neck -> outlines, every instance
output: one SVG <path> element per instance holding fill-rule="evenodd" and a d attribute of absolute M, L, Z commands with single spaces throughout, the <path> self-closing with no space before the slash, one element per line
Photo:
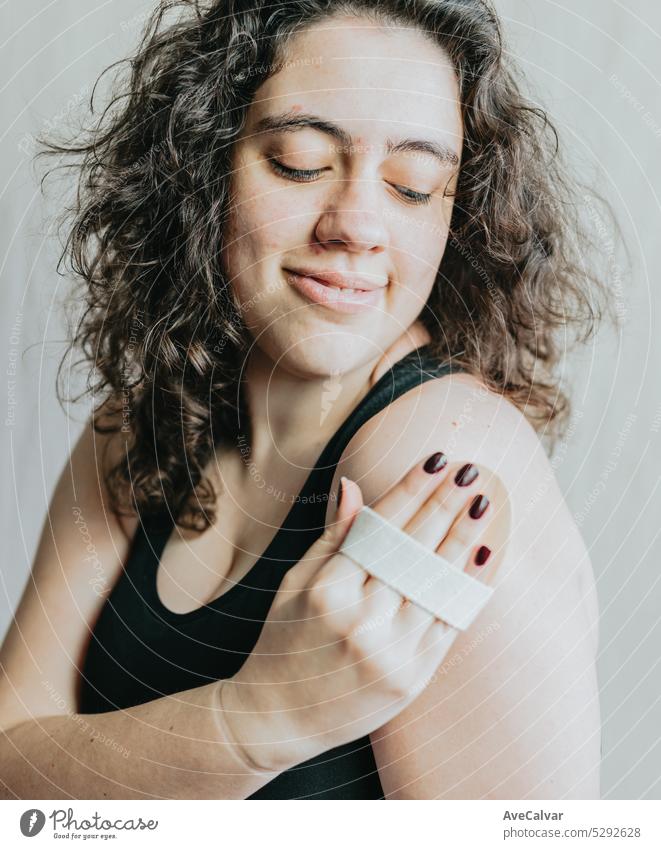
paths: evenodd
<path fill-rule="evenodd" d="M 347 373 L 316 378 L 301 378 L 277 366 L 255 345 L 251 352 L 245 372 L 245 396 L 250 418 L 250 434 L 244 433 L 241 438 L 246 441 L 240 447 L 243 455 L 248 444 L 251 460 L 261 468 L 268 468 L 274 465 L 298 463 L 310 467 L 324 446 L 353 409 L 368 392 L 376 380 L 377 363 L 371 362 Z"/>

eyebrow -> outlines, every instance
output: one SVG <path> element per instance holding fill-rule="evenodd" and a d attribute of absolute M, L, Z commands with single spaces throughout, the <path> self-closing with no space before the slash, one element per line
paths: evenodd
<path fill-rule="evenodd" d="M 255 133 L 295 132 L 305 128 L 311 128 L 335 138 L 345 147 L 358 147 L 349 133 L 338 125 L 313 114 L 305 113 L 282 112 L 264 117 L 257 122 L 255 129 Z M 458 166 L 459 162 L 459 157 L 455 150 L 448 145 L 431 140 L 408 138 L 395 142 L 389 136 L 386 140 L 386 149 L 388 154 L 408 151 L 427 153 L 435 157 L 444 165 Z"/>

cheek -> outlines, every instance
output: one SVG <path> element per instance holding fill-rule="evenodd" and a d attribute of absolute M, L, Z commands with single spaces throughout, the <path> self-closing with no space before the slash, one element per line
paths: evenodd
<path fill-rule="evenodd" d="M 253 263 L 264 262 L 268 263 L 281 253 L 299 247 L 304 239 L 301 233 L 302 220 L 294 215 L 287 213 L 287 207 L 277 200 L 277 193 L 252 197 L 243 203 L 234 230 L 238 248 L 243 257 L 249 256 Z"/>
<path fill-rule="evenodd" d="M 449 235 L 448 226 L 441 220 L 437 219 L 423 222 L 412 231 L 407 231 L 405 239 L 398 242 L 398 265 L 400 270 L 399 279 L 408 282 L 412 289 L 424 289 L 435 277 L 446 247 Z"/>
<path fill-rule="evenodd" d="M 436 275 L 430 272 L 424 277 L 411 278 L 409 282 L 399 288 L 393 303 L 393 313 L 404 326 L 408 326 L 420 314 L 428 299 L 433 287 Z"/>
<path fill-rule="evenodd" d="M 227 223 L 227 246 L 223 253 L 224 267 L 227 271 L 232 291 L 244 321 L 249 329 L 260 329 L 267 320 L 272 320 L 273 314 L 282 298 L 282 288 L 284 284 L 279 275 L 280 257 L 292 241 L 286 229 L 292 225 L 284 216 L 282 207 L 264 194 L 260 195 L 244 183 L 241 189 L 245 200 L 233 209 Z M 298 245 L 301 236 L 293 241 Z"/>
<path fill-rule="evenodd" d="M 228 277 L 231 287 L 240 301 L 250 300 L 270 282 L 279 263 L 279 255 L 283 248 L 283 241 L 274 230 L 273 219 L 256 208 L 252 209 L 250 204 L 246 204 L 228 221 L 227 232 L 227 246 L 223 251 L 223 267 Z"/>
<path fill-rule="evenodd" d="M 394 293 L 393 309 L 404 321 L 412 315 L 417 316 L 424 307 L 435 284 L 439 267 L 448 241 L 449 232 L 444 222 L 437 218 L 433 221 L 427 222 L 406 232 L 406 236 L 398 242 L 397 277 L 399 283 Z"/>

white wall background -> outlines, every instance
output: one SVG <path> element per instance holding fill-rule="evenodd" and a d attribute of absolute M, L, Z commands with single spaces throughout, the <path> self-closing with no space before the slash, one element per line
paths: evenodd
<path fill-rule="evenodd" d="M 661 7 L 653 0 L 562 0 L 497 0 L 511 49 L 530 81 L 534 95 L 550 110 L 579 171 L 593 180 L 616 208 L 633 259 L 629 268 L 602 233 L 603 256 L 612 269 L 627 323 L 620 337 L 605 332 L 566 364 L 575 388 L 576 427 L 552 463 L 590 549 L 597 579 L 601 611 L 600 677 L 604 731 L 602 795 L 607 798 L 661 798 L 661 560 L 659 553 L 661 442 L 661 291 L 658 278 L 661 265 L 661 61 Z M 0 592 L 0 634 L 4 634 L 24 586 L 54 483 L 88 413 L 82 404 L 68 420 L 54 398 L 55 371 L 64 348 L 65 329 L 59 304 L 64 283 L 54 272 L 58 246 L 49 232 L 47 216 L 55 207 L 42 199 L 30 161 L 31 139 L 42 128 L 66 126 L 100 71 L 134 44 L 149 3 L 132 0 L 25 0 L 1 5 L 0 16 L 0 376 L 2 404 L 1 505 L 3 532 Z"/>

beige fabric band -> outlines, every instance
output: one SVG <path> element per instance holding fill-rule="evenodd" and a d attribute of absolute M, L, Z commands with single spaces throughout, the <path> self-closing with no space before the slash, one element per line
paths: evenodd
<path fill-rule="evenodd" d="M 466 630 L 492 595 L 493 588 L 471 577 L 423 545 L 365 505 L 355 518 L 340 550 L 372 575 L 387 584 L 409 600 L 455 628 Z"/>

